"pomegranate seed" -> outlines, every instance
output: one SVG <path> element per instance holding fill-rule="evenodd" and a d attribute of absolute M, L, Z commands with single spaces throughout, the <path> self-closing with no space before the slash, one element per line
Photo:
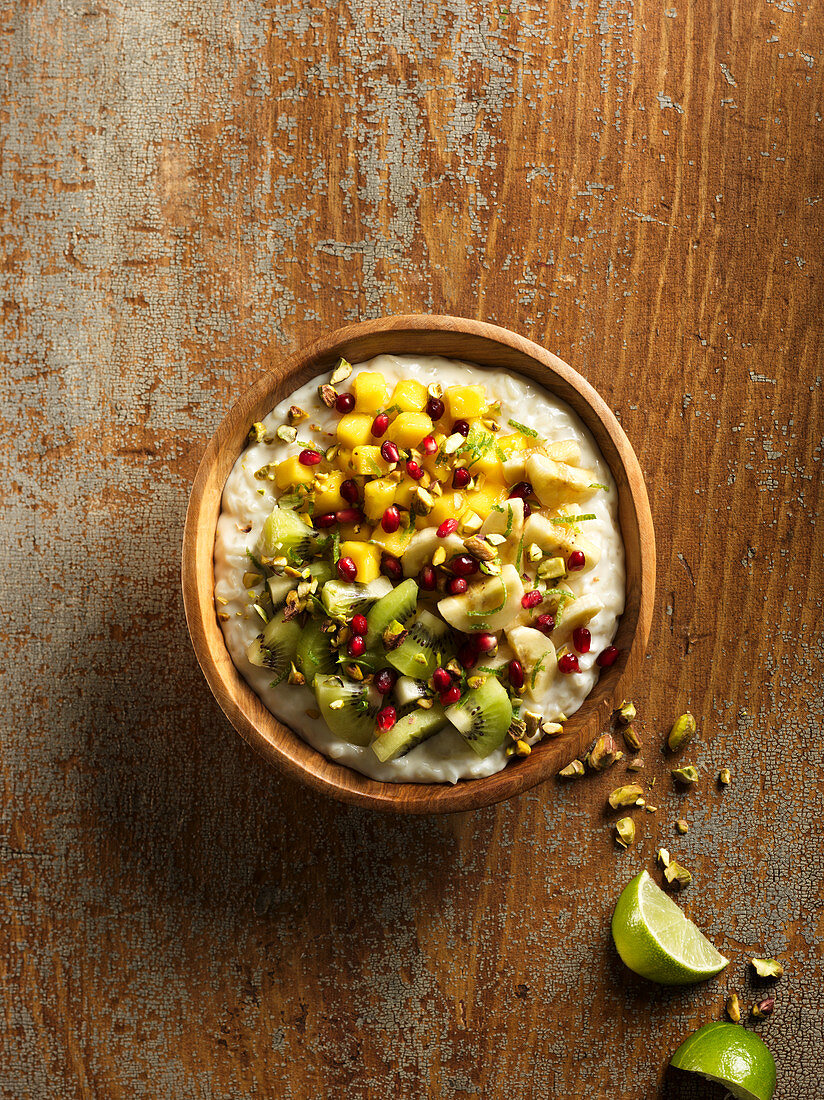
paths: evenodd
<path fill-rule="evenodd" d="M 517 498 L 525 499 L 534 495 L 532 484 L 526 481 L 521 481 L 513 486 L 508 493 L 509 499 Z"/>
<path fill-rule="evenodd" d="M 471 476 L 467 468 L 459 467 L 454 470 L 452 481 L 452 487 L 456 489 L 466 488 L 471 480 Z"/>
<path fill-rule="evenodd" d="M 610 645 L 601 652 L 596 659 L 598 666 L 602 668 L 607 668 L 613 666 L 619 655 L 619 651 L 615 646 Z"/>
<path fill-rule="evenodd" d="M 406 463 L 406 470 L 408 475 L 415 480 L 419 480 L 423 475 L 423 471 L 418 462 L 410 458 Z"/>
<path fill-rule="evenodd" d="M 521 601 L 522 607 L 525 609 L 530 609 L 538 605 L 543 602 L 543 595 L 538 589 L 528 591 L 522 596 Z"/>
<path fill-rule="evenodd" d="M 308 449 L 303 449 L 298 456 L 300 464 L 310 467 L 319 464 L 322 457 L 320 453 L 316 451 Z"/>
<path fill-rule="evenodd" d="M 527 519 L 532 513 L 532 509 L 530 505 L 524 500 L 523 512 L 524 510 L 524 519 Z"/>
<path fill-rule="evenodd" d="M 386 533 L 392 533 L 398 530 L 400 523 L 400 511 L 394 504 L 385 510 L 381 522 L 381 526 Z"/>
<path fill-rule="evenodd" d="M 346 392 L 338 395 L 336 399 L 335 406 L 337 411 L 342 414 L 351 412 L 355 406 L 355 398 L 353 394 Z"/>
<path fill-rule="evenodd" d="M 441 523 L 437 529 L 437 536 L 440 538 L 445 538 L 457 530 L 458 524 L 458 520 L 454 518 L 448 518 Z"/>
<path fill-rule="evenodd" d="M 458 702 L 461 696 L 461 692 L 458 685 L 453 685 L 440 696 L 440 701 L 443 706 L 447 706 Z"/>
<path fill-rule="evenodd" d="M 558 661 L 558 667 L 560 672 L 564 674 L 572 674 L 580 671 L 579 666 L 578 659 L 576 655 L 570 653 L 566 653 L 561 656 Z"/>
<path fill-rule="evenodd" d="M 355 581 L 357 574 L 357 567 L 354 561 L 349 557 L 343 557 L 338 560 L 336 568 L 339 578 L 346 581 Z"/>
<path fill-rule="evenodd" d="M 586 563 L 585 555 L 581 550 L 576 550 L 571 552 L 567 560 L 567 567 L 568 571 L 577 571 L 582 569 Z"/>
<path fill-rule="evenodd" d="M 350 504 L 354 504 L 358 502 L 360 494 L 359 488 L 357 482 L 352 479 L 346 479 L 340 486 L 339 492 L 342 498 Z"/>
<path fill-rule="evenodd" d="M 555 617 L 549 613 L 543 613 L 537 617 L 533 625 L 542 632 L 548 635 L 555 629 Z"/>
<path fill-rule="evenodd" d="M 452 434 L 459 434 L 465 437 L 468 435 L 470 427 L 468 422 L 464 419 L 459 419 L 454 422 L 452 426 Z"/>
<path fill-rule="evenodd" d="M 452 676 L 444 667 L 437 667 L 433 673 L 432 679 L 434 688 L 438 693 L 442 693 L 448 690 L 452 685 Z"/>
<path fill-rule="evenodd" d="M 445 406 L 443 401 L 437 398 L 430 397 L 427 403 L 426 410 L 429 417 L 434 421 L 439 420 L 444 414 L 445 410 Z"/>
<path fill-rule="evenodd" d="M 460 595 L 466 592 L 469 585 L 464 577 L 452 577 L 447 583 L 447 590 L 452 595 Z"/>
<path fill-rule="evenodd" d="M 313 518 L 313 524 L 316 528 L 321 529 L 329 528 L 337 522 L 335 513 L 328 513 Z"/>
<path fill-rule="evenodd" d="M 589 652 L 591 647 L 591 632 L 585 627 L 578 627 L 573 631 L 572 638 L 574 647 L 579 653 L 584 654 Z"/>
<path fill-rule="evenodd" d="M 397 718 L 396 710 L 393 706 L 387 705 L 380 710 L 376 716 L 376 720 L 378 727 L 381 731 L 388 731 L 395 725 Z"/>
<path fill-rule="evenodd" d="M 391 670 L 387 669 L 383 669 L 376 674 L 374 682 L 376 688 L 381 695 L 386 695 L 392 690 L 396 681 L 397 674 Z"/>
<path fill-rule="evenodd" d="M 336 511 L 336 519 L 339 524 L 350 524 L 362 522 L 364 519 L 364 514 L 359 508 L 349 508 Z"/>
<path fill-rule="evenodd" d="M 394 580 L 400 580 L 403 574 L 402 566 L 400 560 L 396 557 L 392 555 L 384 555 L 381 564 L 381 569 L 384 574 Z"/>
<path fill-rule="evenodd" d="M 351 629 L 353 634 L 361 636 L 366 634 L 368 629 L 368 623 L 366 617 L 361 614 L 356 614 L 351 621 Z"/>
<path fill-rule="evenodd" d="M 421 442 L 421 448 L 424 453 L 428 455 L 433 455 L 437 453 L 438 445 L 434 437 L 428 434 Z"/>
<path fill-rule="evenodd" d="M 514 659 L 508 663 L 508 675 L 510 684 L 517 690 L 523 686 L 524 682 L 524 672 L 523 667 L 518 660 Z"/>
<path fill-rule="evenodd" d="M 452 571 L 456 576 L 461 577 L 471 576 L 478 572 L 478 563 L 474 558 L 466 554 L 460 554 L 453 558 L 450 563 L 450 567 Z"/>
<path fill-rule="evenodd" d="M 389 425 L 389 416 L 385 414 L 380 414 L 374 418 L 371 428 L 371 434 L 376 437 L 380 437 L 384 435 Z"/>
<path fill-rule="evenodd" d="M 431 591 L 435 589 L 437 585 L 437 580 L 434 568 L 428 566 L 423 568 L 420 574 L 420 585 L 425 590 Z"/>
<path fill-rule="evenodd" d="M 385 461 L 392 463 L 400 461 L 400 453 L 398 448 L 392 441 L 385 441 L 381 447 L 381 455 Z"/>
<path fill-rule="evenodd" d="M 457 659 L 464 669 L 471 669 L 476 665 L 478 657 L 478 652 L 476 646 L 470 641 L 461 646 L 457 654 Z"/>
<path fill-rule="evenodd" d="M 498 639 L 496 635 L 491 633 L 483 633 L 478 636 L 477 641 L 478 647 L 481 652 L 485 654 L 493 654 L 497 651 L 498 645 Z"/>
<path fill-rule="evenodd" d="M 365 639 L 360 635 L 355 635 L 350 641 L 348 647 L 348 653 L 350 657 L 356 658 L 360 656 L 364 653 L 366 646 Z"/>

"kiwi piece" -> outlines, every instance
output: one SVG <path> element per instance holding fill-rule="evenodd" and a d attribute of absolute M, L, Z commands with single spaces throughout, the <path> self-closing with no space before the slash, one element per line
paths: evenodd
<path fill-rule="evenodd" d="M 507 691 L 496 677 L 488 677 L 479 687 L 468 689 L 462 699 L 446 709 L 446 716 L 478 756 L 484 758 L 504 743 L 512 720 L 512 705 Z"/>
<path fill-rule="evenodd" d="M 307 684 L 311 686 L 317 675 L 333 675 L 339 667 L 332 650 L 330 634 L 323 632 L 320 620 L 310 619 L 301 631 L 296 650 L 296 660 L 298 667 L 305 677 Z"/>
<path fill-rule="evenodd" d="M 375 717 L 377 709 L 374 704 L 370 691 L 364 684 L 336 675 L 317 675 L 314 682 L 315 694 L 323 717 L 333 734 L 343 740 L 355 745 L 368 746 L 376 731 Z"/>
<path fill-rule="evenodd" d="M 263 523 L 261 541 L 263 556 L 274 557 L 287 554 L 294 560 L 306 558 L 316 544 L 318 534 L 304 523 L 294 511 L 276 506 Z"/>
<path fill-rule="evenodd" d="M 397 621 L 404 627 L 415 614 L 417 608 L 418 586 L 414 579 L 410 578 L 403 581 L 382 597 L 371 607 L 367 615 L 368 629 L 366 639 L 367 650 L 380 649 L 382 645 L 381 640 L 383 633 L 392 622 Z"/>
<path fill-rule="evenodd" d="M 394 697 L 399 707 L 403 708 L 416 703 L 418 699 L 426 696 L 426 682 L 413 679 L 407 676 L 400 676 L 396 682 L 393 689 Z"/>
<path fill-rule="evenodd" d="M 285 677 L 289 670 L 290 664 L 295 655 L 297 646 L 301 635 L 301 628 L 297 620 L 286 620 L 281 616 L 277 615 L 269 621 L 264 630 L 247 648 L 247 657 L 250 663 L 258 667 L 263 667 L 271 671 L 275 680 L 279 681 Z"/>
<path fill-rule="evenodd" d="M 381 762 L 393 760 L 405 754 L 422 742 L 441 730 L 447 723 L 446 715 L 442 707 L 436 705 L 427 710 L 418 708 L 398 720 L 391 729 L 380 734 L 372 746 L 373 751 Z"/>
<path fill-rule="evenodd" d="M 407 636 L 398 648 L 386 654 L 386 660 L 403 675 L 416 679 L 428 679 L 443 658 L 443 654 L 450 648 L 451 638 L 450 629 L 446 623 L 426 610 L 421 610 L 409 629 Z"/>
<path fill-rule="evenodd" d="M 369 606 L 392 590 L 392 583 L 386 576 L 380 576 L 366 585 L 356 582 L 349 583 L 337 580 L 330 580 L 324 583 L 321 594 L 322 603 L 331 617 L 343 622 L 350 620 L 354 614 L 365 611 Z"/>

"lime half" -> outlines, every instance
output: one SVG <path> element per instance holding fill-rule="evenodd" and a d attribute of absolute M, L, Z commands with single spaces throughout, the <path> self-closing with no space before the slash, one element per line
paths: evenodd
<path fill-rule="evenodd" d="M 776 1067 L 772 1054 L 758 1036 L 738 1025 L 719 1022 L 713 1022 L 705 1025 L 686 1039 L 675 1052 L 670 1064 L 675 1068 L 695 1073 L 710 1081 L 724 1085 L 736 1100 L 771 1100 L 776 1087 Z"/>
<path fill-rule="evenodd" d="M 647 872 L 643 871 L 626 886 L 619 899 L 612 918 L 612 935 L 620 957 L 629 968 L 643 977 L 663 985 L 691 984 L 712 978 L 728 965 L 729 960 L 722 956 L 673 901 L 655 884 Z"/>

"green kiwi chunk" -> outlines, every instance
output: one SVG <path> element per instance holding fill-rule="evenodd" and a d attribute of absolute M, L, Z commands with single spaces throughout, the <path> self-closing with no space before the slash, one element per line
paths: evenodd
<path fill-rule="evenodd" d="M 301 628 L 297 620 L 286 620 L 277 614 L 266 626 L 262 634 L 255 638 L 247 650 L 247 657 L 251 664 L 271 671 L 276 681 L 284 678 L 289 670 L 290 664 L 294 657 L 301 634 Z"/>
<path fill-rule="evenodd" d="M 307 684 L 311 686 L 318 675 L 332 675 L 337 671 L 338 665 L 332 650 L 330 634 L 323 631 L 321 621 L 310 619 L 302 629 L 296 648 L 296 660 L 298 667 L 305 677 Z"/>
<path fill-rule="evenodd" d="M 303 522 L 295 512 L 275 506 L 262 525 L 261 547 L 263 555 L 273 558 L 286 554 L 294 560 L 304 559 L 314 548 L 317 541 L 317 533 Z"/>
<path fill-rule="evenodd" d="M 355 582 L 350 583 L 333 579 L 324 583 L 321 594 L 321 600 L 331 618 L 344 622 L 350 620 L 354 614 L 365 611 L 369 606 L 392 590 L 391 580 L 384 576 L 380 576 L 366 585 Z"/>
<path fill-rule="evenodd" d="M 403 675 L 414 679 L 425 680 L 429 678 L 451 645 L 451 636 L 449 626 L 441 619 L 436 617 L 426 610 L 421 610 L 409 629 L 407 636 L 398 648 L 387 653 L 386 660 Z"/>
<path fill-rule="evenodd" d="M 414 579 L 410 578 L 403 581 L 382 597 L 371 607 L 367 615 L 368 629 L 366 639 L 367 649 L 371 650 L 382 646 L 381 640 L 384 632 L 394 621 L 404 626 L 414 617 L 417 608 L 418 586 Z"/>
<path fill-rule="evenodd" d="M 427 710 L 419 708 L 399 719 L 391 729 L 380 734 L 372 745 L 373 752 L 381 762 L 393 760 L 405 754 L 425 740 L 437 733 L 448 723 L 444 709 L 437 704 Z"/>
<path fill-rule="evenodd" d="M 376 729 L 375 717 L 376 711 L 369 689 L 362 684 L 339 675 L 316 675 L 314 683 L 314 689 L 322 715 L 332 733 L 340 739 L 359 746 L 368 746 L 373 737 Z"/>
<path fill-rule="evenodd" d="M 479 757 L 484 758 L 503 744 L 512 721 L 512 706 L 507 691 L 496 677 L 488 677 L 479 687 L 468 689 L 461 700 L 446 709 L 446 716 L 461 734 L 467 743 Z"/>

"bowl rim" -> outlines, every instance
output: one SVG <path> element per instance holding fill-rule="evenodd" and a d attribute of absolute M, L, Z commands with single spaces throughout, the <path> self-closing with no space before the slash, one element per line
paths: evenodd
<path fill-rule="evenodd" d="M 653 523 L 645 483 L 638 459 L 618 420 L 594 388 L 566 362 L 534 342 L 510 330 L 487 322 L 447 315 L 407 314 L 366 320 L 329 332 L 288 356 L 277 368 L 267 370 L 240 395 L 209 440 L 192 485 L 183 534 L 181 579 L 186 620 L 195 654 L 213 695 L 235 729 L 262 756 L 286 774 L 336 799 L 375 809 L 416 814 L 457 812 L 484 807 L 518 795 L 556 774 L 561 763 L 579 757 L 611 713 L 621 685 L 639 671 L 645 655 L 654 605 L 656 561 Z M 270 400 L 269 409 L 304 382 L 291 382 L 281 397 L 270 398 L 273 389 L 302 374 L 303 381 L 320 374 L 341 355 L 361 362 L 380 352 L 358 358 L 348 350 L 370 340 L 397 338 L 407 332 L 422 340 L 454 337 L 489 344 L 537 363 L 541 378 L 531 379 L 572 407 L 595 437 L 619 487 L 619 519 L 628 562 L 627 534 L 638 544 L 638 583 L 631 599 L 628 578 L 625 609 L 619 619 L 618 634 L 630 634 L 616 664 L 602 672 L 580 709 L 572 716 L 559 738 L 543 738 L 529 757 L 490 776 L 449 783 L 391 783 L 374 780 L 324 756 L 268 711 L 231 661 L 215 610 L 213 562 L 215 531 L 225 480 L 245 444 L 249 424 L 257 417 L 250 411 Z M 431 352 L 449 358 L 478 361 L 476 356 Z M 518 374 L 518 367 L 502 368 Z"/>

